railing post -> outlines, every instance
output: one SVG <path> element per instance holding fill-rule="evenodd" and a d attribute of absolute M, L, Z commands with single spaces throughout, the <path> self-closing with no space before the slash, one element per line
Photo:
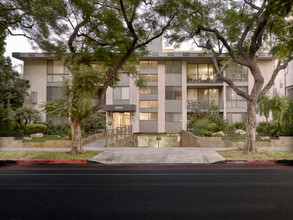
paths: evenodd
<path fill-rule="evenodd" d="M 105 130 L 106 134 L 106 147 L 108 147 L 108 140 L 109 134 L 108 133 L 108 129 Z"/>
<path fill-rule="evenodd" d="M 125 125 L 123 131 L 124 129 L 124 139 L 126 136 L 126 131 L 127 127 Z"/>

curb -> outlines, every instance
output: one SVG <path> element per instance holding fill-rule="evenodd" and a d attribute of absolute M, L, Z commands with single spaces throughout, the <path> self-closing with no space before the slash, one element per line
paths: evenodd
<path fill-rule="evenodd" d="M 278 160 L 274 159 L 227 159 L 226 162 L 226 164 L 274 164 L 278 163 Z"/>
<path fill-rule="evenodd" d="M 88 160 L 75 159 L 69 160 L 43 160 L 39 159 L 33 160 L 28 159 L 26 160 L 0 160 L 0 164 L 88 164 Z"/>

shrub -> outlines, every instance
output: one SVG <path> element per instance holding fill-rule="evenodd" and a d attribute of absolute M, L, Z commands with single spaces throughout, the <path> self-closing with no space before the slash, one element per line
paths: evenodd
<path fill-rule="evenodd" d="M 105 117 L 100 114 L 101 113 L 95 113 L 97 114 L 93 114 L 90 118 L 83 120 L 83 127 L 85 132 L 88 133 L 93 133 L 98 129 L 104 129 L 106 128 L 106 124 Z"/>
<path fill-rule="evenodd" d="M 219 130 L 216 124 L 215 123 L 211 123 L 209 124 L 208 125 L 208 130 L 212 132 L 215 132 L 219 131 Z"/>
<path fill-rule="evenodd" d="M 54 125 L 50 120 L 47 124 L 46 122 L 47 129 L 45 133 L 45 134 L 50 135 L 69 136 L 68 135 L 68 134 L 70 130 L 70 124 L 58 125 Z"/>
<path fill-rule="evenodd" d="M 203 118 L 197 119 L 198 118 L 194 118 L 188 122 L 188 130 L 199 136 L 212 136 L 212 132 L 208 129 L 210 122 L 207 118 Z"/>
<path fill-rule="evenodd" d="M 9 102 L 5 108 L 2 102 L 0 105 L 0 136 L 7 137 L 13 136 L 18 137 L 23 136 L 23 132 L 20 127 L 20 126 L 15 119 L 15 113 L 11 107 L 10 103 Z"/>
<path fill-rule="evenodd" d="M 42 133 L 44 133 L 46 131 L 47 127 L 46 125 L 40 124 L 29 124 L 25 126 L 25 130 L 27 134 Z"/>
<path fill-rule="evenodd" d="M 236 122 L 234 125 L 235 128 L 237 129 L 246 130 L 246 127 L 244 122 Z"/>
<path fill-rule="evenodd" d="M 274 136 L 278 136 L 280 135 L 280 131 L 278 127 L 278 124 L 273 122 L 260 122 L 257 126 L 256 131 L 261 134 L 264 135 Z"/>

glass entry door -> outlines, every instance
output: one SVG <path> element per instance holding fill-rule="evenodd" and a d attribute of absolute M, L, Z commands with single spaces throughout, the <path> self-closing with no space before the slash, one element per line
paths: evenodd
<path fill-rule="evenodd" d="M 114 112 L 113 115 L 113 129 L 117 128 L 118 127 L 122 127 L 128 125 L 130 125 L 130 113 L 128 112 L 121 113 L 117 112 Z"/>

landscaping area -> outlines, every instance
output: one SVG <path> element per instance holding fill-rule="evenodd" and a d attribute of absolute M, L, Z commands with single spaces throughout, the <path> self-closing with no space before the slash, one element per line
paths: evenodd
<path fill-rule="evenodd" d="M 66 159 L 89 159 L 98 154 L 102 152 L 96 151 L 86 151 L 86 153 L 82 154 L 67 154 L 66 152 L 46 151 L 42 151 L 38 152 L 34 151 L 28 152 L 30 151 L 0 151 L 0 160 L 7 160 L 26 159 L 41 159 L 45 160 Z"/>
<path fill-rule="evenodd" d="M 226 159 L 293 159 L 293 153 L 289 151 L 269 150 L 260 150 L 256 153 L 246 153 L 244 152 L 240 149 L 232 149 L 234 150 L 229 150 L 217 151 L 220 155 Z"/>

